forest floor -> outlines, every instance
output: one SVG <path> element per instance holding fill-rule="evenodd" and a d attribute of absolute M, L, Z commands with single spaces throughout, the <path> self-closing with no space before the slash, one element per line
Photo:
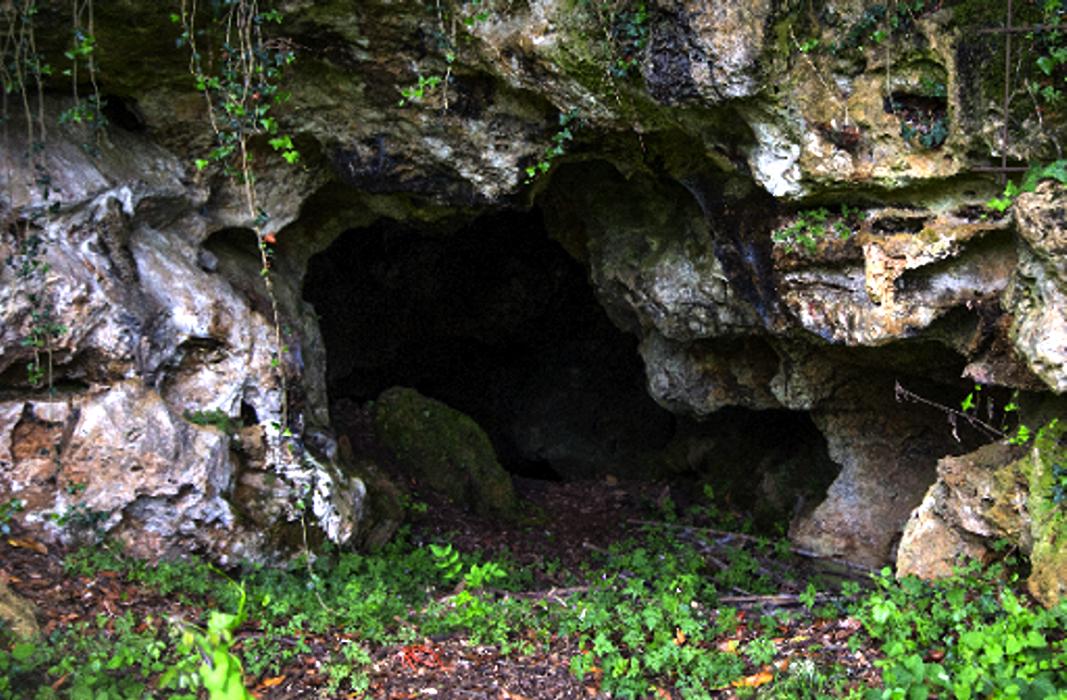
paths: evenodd
<path fill-rule="evenodd" d="M 509 567 L 528 572 L 527 590 L 495 594 L 565 606 L 570 595 L 587 590 L 588 561 L 606 555 L 613 547 L 633 550 L 643 540 L 646 523 L 657 523 L 671 497 L 669 487 L 641 482 L 553 482 L 517 479 L 518 490 L 538 522 L 533 525 L 480 518 L 444 502 L 430 503 L 409 536 L 413 547 L 425 542 L 449 542 L 459 552 L 479 552 L 484 560 L 507 560 Z M 577 637 L 554 636 L 535 648 L 502 654 L 499 645 L 479 644 L 462 632 L 432 634 L 407 643 L 370 645 L 366 690 L 343 692 L 334 687 L 335 697 L 399 699 L 426 697 L 461 698 L 569 699 L 607 697 L 600 689 L 603 670 L 594 666 L 581 681 L 570 671 L 571 659 L 579 653 Z M 13 535 L 0 564 L 0 575 L 19 594 L 36 604 L 45 637 L 83 620 L 108 633 L 111 622 L 130 612 L 144 632 L 153 621 L 202 619 L 207 608 L 126 576 L 121 569 L 102 568 L 74 576 L 64 564 L 66 552 L 56 549 L 47 552 Z M 754 639 L 769 639 L 776 651 L 760 664 L 744 661 L 745 675 L 733 680 L 756 686 L 767 684 L 796 661 L 808 658 L 823 668 L 833 667 L 856 688 L 875 685 L 879 675 L 871 662 L 878 652 L 861 648 L 851 651 L 845 645 L 861 626 L 854 618 L 830 620 L 807 615 L 780 616 L 768 634 L 759 619 L 772 610 L 805 611 L 797 596 L 803 591 L 799 577 L 776 571 L 777 591 L 756 594 L 736 584 L 725 598 L 739 611 L 735 628 L 713 643 L 745 660 L 742 652 Z M 326 630 L 277 638 L 281 646 L 300 646 L 306 649 L 258 676 L 246 675 L 246 684 L 259 698 L 321 698 L 330 682 L 326 660 L 342 640 L 353 638 L 353 631 Z M 743 546 L 750 536 L 690 529 L 677 522 L 674 528 L 680 537 L 704 535 Z M 263 633 L 251 623 L 236 633 L 235 651 L 240 652 L 245 641 Z M 722 689 L 707 689 L 716 697 L 734 697 L 739 690 L 729 683 Z M 60 692 L 73 678 L 63 675 L 48 680 L 50 687 Z M 675 688 L 655 686 L 656 697 L 676 697 Z M 673 629 L 676 645 L 684 644 L 684 633 Z M 453 596 L 455 590 L 446 587 L 439 597 Z"/>
<path fill-rule="evenodd" d="M 608 698 L 866 697 L 882 686 L 885 633 L 879 635 L 863 597 L 879 587 L 876 576 L 796 555 L 785 542 L 729 529 L 722 522 L 742 524 L 745 519 L 704 504 L 679 511 L 668 485 L 610 479 L 606 482 L 550 482 L 516 479 L 528 516 L 519 524 L 481 518 L 429 498 L 413 526 L 382 554 L 348 555 L 283 572 L 252 569 L 228 573 L 248 591 L 249 616 L 235 632 L 230 651 L 243 662 L 245 686 L 258 698 L 475 698 L 528 700 Z M 69 552 L 40 546 L 14 532 L 1 545 L 0 576 L 16 593 L 36 604 L 45 643 L 21 662 L 4 661 L 0 635 L 0 697 L 50 698 L 198 697 L 180 685 L 193 679 L 198 655 L 178 652 L 182 626 L 203 624 L 212 609 L 234 609 L 236 583 L 201 563 L 149 567 L 125 559 L 106 545 Z M 919 644 L 920 666 L 942 660 L 945 644 Z"/>

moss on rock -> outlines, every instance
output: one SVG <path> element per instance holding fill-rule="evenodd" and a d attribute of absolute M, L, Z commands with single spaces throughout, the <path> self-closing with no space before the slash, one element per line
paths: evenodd
<path fill-rule="evenodd" d="M 1029 469 L 1030 494 L 1028 508 L 1031 520 L 1032 550 L 1030 555 L 1031 573 L 1027 583 L 1031 594 L 1045 605 L 1051 607 L 1067 597 L 1067 506 L 1054 500 L 1055 475 L 1054 468 L 1067 462 L 1067 449 L 1063 446 L 1067 438 L 1067 423 L 1054 419 L 1040 433 L 1026 461 Z"/>
<path fill-rule="evenodd" d="M 484 515 L 510 515 L 515 514 L 517 503 L 510 477 L 499 463 L 492 445 L 484 431 L 468 416 L 411 388 L 395 387 L 384 391 L 374 405 L 374 422 L 376 434 L 383 445 L 393 452 L 399 464 L 424 488 L 443 494 L 455 503 L 463 504 Z"/>

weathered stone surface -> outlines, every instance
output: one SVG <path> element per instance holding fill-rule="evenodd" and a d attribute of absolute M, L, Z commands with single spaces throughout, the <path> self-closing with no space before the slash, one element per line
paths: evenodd
<path fill-rule="evenodd" d="M 188 182 L 180 160 L 142 137 L 117 130 L 92 158 L 80 147 L 76 130 L 54 134 L 39 158 L 53 172 L 52 206 L 45 207 L 14 147 L 4 151 L 8 215 L 16 222 L 0 234 L 0 247 L 11 263 L 0 270 L 0 370 L 13 391 L 3 402 L 0 494 L 17 494 L 29 504 L 19 517 L 51 538 L 63 539 L 99 531 L 125 539 L 135 553 L 148 557 L 201 550 L 223 561 L 272 557 L 277 553 L 279 527 L 298 516 L 294 502 L 307 495 L 316 526 L 337 543 L 351 541 L 361 515 L 362 484 L 307 454 L 281 462 L 241 452 L 222 431 L 194 423 L 197 416 L 214 416 L 238 426 L 247 417 L 263 437 L 273 433 L 282 398 L 272 367 L 273 330 L 262 291 L 221 273 L 234 268 L 229 251 L 222 251 L 205 270 L 199 245 L 214 225 L 204 188 Z M 270 488 L 250 489 L 244 465 L 255 461 L 278 480 Z M 31 384 L 63 387 L 55 398 L 36 398 Z M 234 500 L 239 481 L 242 495 L 256 502 L 255 508 Z M 29 361 L 42 369 L 30 377 L 24 367 Z M 221 202 L 220 217 L 238 221 Z M 37 348 L 22 341 L 36 336 L 41 339 Z"/>
<path fill-rule="evenodd" d="M 570 169 L 562 173 L 549 194 L 548 228 L 573 252 L 586 258 L 598 297 L 617 326 L 633 331 L 654 330 L 662 337 L 679 341 L 746 334 L 762 327 L 762 321 L 750 303 L 736 290 L 716 253 L 717 242 L 695 197 L 681 186 L 637 178 L 626 181 L 612 167 L 601 164 L 590 169 Z M 568 240 L 567 232 L 577 228 L 583 232 L 581 240 Z"/>
<path fill-rule="evenodd" d="M 828 489 L 826 499 L 809 515 L 793 523 L 789 537 L 801 545 L 826 555 L 842 557 L 873 566 L 879 566 L 892 559 L 898 538 L 912 510 L 918 506 L 927 487 L 934 480 L 935 455 L 951 452 L 955 448 L 948 430 L 931 415 L 892 401 L 890 383 L 884 379 L 869 382 L 853 379 L 833 395 L 833 400 L 812 412 L 815 423 L 826 438 L 831 458 L 841 466 L 841 472 Z"/>
<path fill-rule="evenodd" d="M 790 253 L 780 248 L 776 257 L 781 298 L 803 328 L 829 341 L 851 345 L 877 345 L 916 335 L 951 309 L 995 301 L 1005 288 L 1016 261 L 1015 251 L 1006 233 L 1007 222 L 973 223 L 953 214 L 889 209 L 871 212 L 858 230 L 844 241 L 828 234 L 814 255 L 799 248 Z"/>
<path fill-rule="evenodd" d="M 1017 349 L 1026 359 L 1031 370 L 1058 393 L 1067 392 L 1067 187 L 1051 182 L 1040 184 L 1036 192 L 1020 195 L 1013 208 L 1020 237 L 1019 265 L 1015 273 L 1007 303 L 1012 313 L 1013 322 L 1011 332 Z"/>
<path fill-rule="evenodd" d="M 649 392 L 660 404 L 676 413 L 705 417 L 726 406 L 741 406 L 754 409 L 768 409 L 782 407 L 770 389 L 771 380 L 779 368 L 779 356 L 764 342 L 755 338 L 731 341 L 680 343 L 664 338 L 654 331 L 647 334 L 639 348 L 646 365 Z"/>
<path fill-rule="evenodd" d="M 510 477 L 498 463 L 493 447 L 485 433 L 472 419 L 440 402 L 423 396 L 413 389 L 397 387 L 384 392 L 374 404 L 374 421 L 376 433 L 383 445 L 393 452 L 400 465 L 423 487 L 445 495 L 455 503 L 465 505 L 482 514 L 508 515 L 514 513 L 516 501 Z"/>
<path fill-rule="evenodd" d="M 1062 443 L 1067 430 L 1058 421 L 1047 425 L 1027 450 L 1001 442 L 990 444 L 964 456 L 943 458 L 938 465 L 938 479 L 930 488 L 922 504 L 910 518 L 901 541 L 897 561 L 897 575 L 912 574 L 927 578 L 948 576 L 964 556 L 985 560 L 993 556 L 995 542 L 1003 539 L 1030 557 L 1030 570 L 1027 585 L 1033 596 L 1047 606 L 1054 606 L 1067 595 L 1067 555 L 1064 544 L 1067 533 L 1067 519 L 1062 504 L 1054 500 L 1055 469 L 1066 467 L 1067 451 Z"/>
<path fill-rule="evenodd" d="M 931 486 L 919 508 L 909 517 L 898 550 L 896 568 L 898 576 L 913 574 L 924 578 L 947 577 L 965 558 L 982 559 L 990 553 L 989 545 L 994 539 L 1006 537 L 1019 544 L 1024 534 L 1022 527 L 1028 488 L 1026 482 L 1017 478 L 1019 472 L 1011 466 L 1018 454 L 1018 449 L 1002 443 L 993 443 L 966 455 L 942 458 L 937 465 L 938 480 Z"/>
<path fill-rule="evenodd" d="M 16 595 L 4 581 L 0 579 L 0 625 L 20 640 L 29 641 L 35 640 L 40 637 L 40 629 L 35 616 L 35 606 L 28 601 Z"/>
<path fill-rule="evenodd" d="M 650 95 L 665 104 L 695 103 L 706 104 L 751 96 L 759 90 L 762 77 L 759 62 L 764 46 L 767 24 L 771 16 L 772 3 L 766 0 L 744 3 L 706 3 L 695 0 L 662 0 L 653 7 L 657 17 L 652 27 L 648 55 L 641 67 Z"/>

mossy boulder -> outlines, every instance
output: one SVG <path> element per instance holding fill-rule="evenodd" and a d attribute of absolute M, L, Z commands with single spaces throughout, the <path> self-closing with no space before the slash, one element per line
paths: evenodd
<path fill-rule="evenodd" d="M 1027 508 L 1031 519 L 1032 550 L 1030 554 L 1031 573 L 1027 583 L 1032 595 L 1046 605 L 1051 607 L 1067 597 L 1067 503 L 1063 499 L 1064 471 L 1067 467 L 1067 422 L 1055 420 L 1040 432 L 1031 451 L 1024 460 L 1023 468 L 1029 472 L 1030 495 Z"/>
<path fill-rule="evenodd" d="M 32 603 L 16 595 L 4 582 L 0 579 L 0 627 L 5 628 L 18 639 L 29 641 L 40 637 L 40 630 L 35 615 L 35 608 Z"/>
<path fill-rule="evenodd" d="M 1040 430 L 1030 448 L 1020 457 L 1018 448 L 1003 442 L 993 443 L 966 455 L 943 458 L 938 465 L 938 479 L 930 489 L 923 503 L 913 514 L 904 532 L 897 556 L 897 573 L 933 578 L 949 575 L 962 555 L 980 559 L 993 558 L 995 540 L 1006 540 L 1029 556 L 1031 572 L 1026 584 L 1032 595 L 1045 606 L 1052 607 L 1067 598 L 1067 505 L 1064 501 L 1064 472 L 1067 468 L 1067 423 L 1053 420 Z"/>
<path fill-rule="evenodd" d="M 374 424 L 378 440 L 391 451 L 407 474 L 414 478 L 421 489 L 434 491 L 483 515 L 508 516 L 516 511 L 517 502 L 510 477 L 499 463 L 490 439 L 477 423 L 468 416 L 411 388 L 395 387 L 382 392 L 374 406 Z"/>

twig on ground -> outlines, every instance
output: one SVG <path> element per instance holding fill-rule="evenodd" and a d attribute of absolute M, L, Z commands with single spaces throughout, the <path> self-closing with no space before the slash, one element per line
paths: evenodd
<path fill-rule="evenodd" d="M 764 605 L 778 607 L 783 607 L 803 604 L 799 594 L 773 594 L 766 595 L 723 596 L 719 598 L 719 603 L 740 606 L 747 606 Z M 814 596 L 814 603 L 824 603 L 840 599 L 840 597 L 821 593 Z"/>
<path fill-rule="evenodd" d="M 727 539 L 735 539 L 756 544 L 764 544 L 768 539 L 741 533 L 732 532 L 684 524 L 636 519 L 628 519 L 627 522 L 631 524 L 663 527 L 709 533 Z M 789 551 L 798 556 L 834 564 L 868 575 L 875 575 L 877 571 L 869 567 L 842 559 L 825 556 L 811 550 L 795 547 L 790 544 Z"/>

